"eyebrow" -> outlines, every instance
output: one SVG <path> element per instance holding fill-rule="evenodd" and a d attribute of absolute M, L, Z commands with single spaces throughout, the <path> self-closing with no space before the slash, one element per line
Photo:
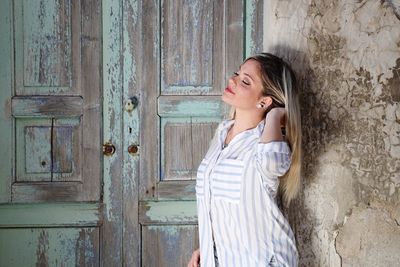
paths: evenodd
<path fill-rule="evenodd" d="M 243 72 L 243 74 L 250 78 L 253 82 L 255 82 L 253 78 L 254 77 L 249 76 L 251 75 L 245 72 Z M 239 67 L 239 71 L 241 71 L 242 67 L 242 63 Z"/>
<path fill-rule="evenodd" d="M 253 81 L 255 80 L 248 74 L 246 73 L 242 73 L 247 76 Z"/>
<path fill-rule="evenodd" d="M 254 79 L 247 73 L 242 73 L 247 76 L 254 82 Z M 239 68 L 239 72 L 241 69 L 241 65 Z"/>

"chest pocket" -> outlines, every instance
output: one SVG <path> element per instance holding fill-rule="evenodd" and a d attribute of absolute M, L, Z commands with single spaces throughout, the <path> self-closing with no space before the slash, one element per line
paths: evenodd
<path fill-rule="evenodd" d="M 212 198 L 218 199 L 232 203 L 237 204 L 239 203 L 241 198 L 242 180 L 244 169 L 244 163 L 242 160 L 230 159 L 222 159 L 214 168 L 211 174 L 211 180 Z"/>
<path fill-rule="evenodd" d="M 196 196 L 202 198 L 200 197 L 204 197 L 204 190 L 205 174 L 206 168 L 209 162 L 207 159 L 203 159 L 200 164 L 197 171 L 196 182 L 196 188 L 195 186 L 196 192 Z"/>

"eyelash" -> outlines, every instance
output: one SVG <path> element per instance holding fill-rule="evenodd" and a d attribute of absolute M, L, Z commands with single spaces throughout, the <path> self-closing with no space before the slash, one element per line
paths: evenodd
<path fill-rule="evenodd" d="M 251 83 L 245 82 L 243 79 L 242 82 L 242 83 L 246 85 L 247 86 L 251 85 L 249 84 Z M 236 76 L 240 75 L 236 72 L 234 72 L 234 75 Z"/>

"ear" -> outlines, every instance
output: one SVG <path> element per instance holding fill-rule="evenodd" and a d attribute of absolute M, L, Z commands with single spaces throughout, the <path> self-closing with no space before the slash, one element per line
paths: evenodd
<path fill-rule="evenodd" d="M 269 96 L 262 96 L 260 100 L 261 103 L 263 103 L 265 109 L 268 109 L 273 102 L 272 98 Z"/>

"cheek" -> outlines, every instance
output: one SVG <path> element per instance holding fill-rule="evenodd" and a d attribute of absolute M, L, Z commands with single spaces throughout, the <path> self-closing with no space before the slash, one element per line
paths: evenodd
<path fill-rule="evenodd" d="M 242 95 L 251 95 L 252 90 L 243 86 L 238 86 L 238 90 L 241 94 Z"/>
<path fill-rule="evenodd" d="M 247 100 L 248 101 L 253 101 L 251 102 L 257 101 L 258 97 L 258 93 L 253 89 L 246 88 L 242 88 L 238 91 L 240 91 L 241 96 Z"/>
<path fill-rule="evenodd" d="M 243 89 L 238 91 L 240 92 L 237 96 L 237 101 L 239 101 L 241 106 L 246 107 L 252 107 L 256 105 L 258 101 L 258 99 L 257 94 L 253 91 L 249 89 Z"/>

